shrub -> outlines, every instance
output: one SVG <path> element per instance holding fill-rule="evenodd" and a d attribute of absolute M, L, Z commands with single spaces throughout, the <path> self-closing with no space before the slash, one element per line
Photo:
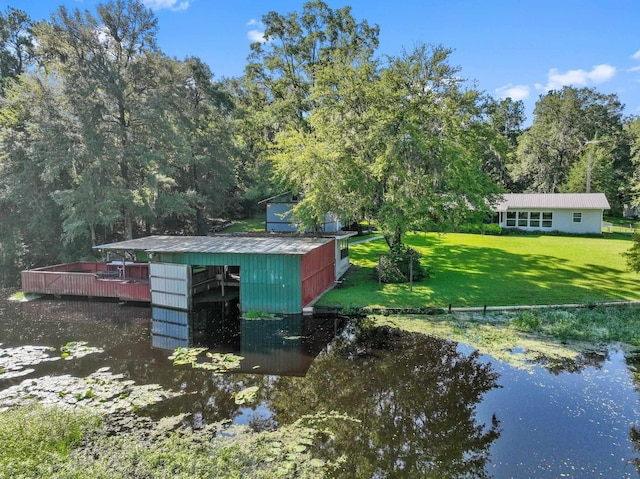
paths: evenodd
<path fill-rule="evenodd" d="M 50 406 L 27 406 L 0 413 L 0 471 L 0 478 L 31 477 L 51 477 L 52 470 L 64 463 L 75 448 L 79 447 L 85 438 L 99 430 L 101 421 L 97 416 L 87 412 L 73 412 Z"/>
<path fill-rule="evenodd" d="M 463 233 L 477 234 L 490 235 L 494 235 L 498 236 L 502 234 L 502 229 L 499 224 L 493 223 L 471 223 L 469 224 L 462 225 L 456 228 L 456 232 Z"/>
<path fill-rule="evenodd" d="M 626 252 L 624 254 L 626 261 L 627 266 L 631 271 L 640 272 L 640 233 L 635 233 L 633 237 L 633 242 L 631 248 Z"/>
<path fill-rule="evenodd" d="M 397 244 L 391 248 L 389 254 L 382 256 L 376 269 L 381 281 L 385 283 L 404 283 L 410 280 L 411 257 L 413 259 L 413 281 L 419 281 L 429 276 L 427 272 L 420 262 L 421 255 L 418 251 L 403 244 Z"/>

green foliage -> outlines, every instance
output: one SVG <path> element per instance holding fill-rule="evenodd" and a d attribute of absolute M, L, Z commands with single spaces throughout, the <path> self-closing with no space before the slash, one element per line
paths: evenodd
<path fill-rule="evenodd" d="M 540 319 L 537 313 L 533 311 L 525 311 L 516 317 L 512 322 L 514 328 L 520 331 L 526 332 L 530 332 L 537 331 L 540 325 Z"/>
<path fill-rule="evenodd" d="M 55 472 L 58 467 L 68 461 L 73 450 L 81 445 L 85 439 L 100 430 L 101 420 L 90 413 L 78 411 L 66 411 L 58 408 L 36 405 L 0 412 L 0 479 L 13 479 L 19 477 L 56 477 Z"/>
<path fill-rule="evenodd" d="M 192 348 L 178 347 L 170 357 L 168 358 L 172 360 L 174 365 L 189 365 L 195 369 L 203 369 L 212 371 L 215 373 L 223 373 L 240 367 L 240 362 L 244 357 L 229 353 L 211 353 L 207 352 L 206 355 L 210 362 L 199 362 L 198 357 L 209 348 Z"/>
<path fill-rule="evenodd" d="M 632 246 L 624 254 L 628 268 L 636 273 L 640 273 L 640 233 L 634 233 L 632 240 Z"/>
<path fill-rule="evenodd" d="M 566 191 L 570 192 L 605 191 L 614 211 L 621 211 L 619 198 L 628 188 L 627 182 L 631 169 L 628 147 L 628 140 L 623 131 L 622 106 L 616 94 L 607 95 L 590 88 L 577 88 L 566 86 L 560 90 L 550 91 L 536 102 L 534 125 L 523 133 L 518 143 L 517 161 L 513 168 L 513 174 L 516 181 L 529 191 L 546 192 Z"/>
<path fill-rule="evenodd" d="M 34 52 L 33 23 L 29 16 L 24 12 L 8 5 L 4 13 L 0 12 L 0 95 L 6 85 L 16 80 L 34 60 Z"/>
<path fill-rule="evenodd" d="M 512 321 L 512 325 L 520 331 L 533 332 L 564 340 L 573 340 L 603 342 L 621 342 L 640 347 L 640 323 L 637 319 L 639 311 L 637 306 L 610 307 L 596 306 L 590 308 L 567 310 L 542 310 L 522 312 Z"/>
<path fill-rule="evenodd" d="M 457 227 L 455 232 L 459 233 L 482 234 L 491 235 L 500 235 L 503 231 L 499 224 L 493 223 L 488 223 L 476 222 L 474 223 L 464 224 Z"/>
<path fill-rule="evenodd" d="M 415 49 L 390 58 L 385 67 L 366 55 L 357 62 L 336 55 L 333 62 L 317 70 L 315 86 L 310 90 L 316 106 L 306 119 L 307 128 L 282 131 L 276 137 L 277 149 L 273 156 L 278 173 L 295 189 L 304 195 L 293 214 L 307 226 L 330 210 L 338 213 L 348 221 L 370 218 L 379 226 L 391 246 L 402 240 L 402 233 L 410 229 L 453 228 L 459 223 L 487 213 L 486 200 L 499 190 L 483 170 L 482 155 L 496 140 L 496 132 L 481 123 L 482 107 L 478 91 L 465 89 L 462 82 L 450 80 L 459 76 L 459 70 L 448 63 L 451 51 L 441 46 L 418 45 Z"/>
<path fill-rule="evenodd" d="M 123 431 L 117 434 L 107 434 L 100 419 L 79 410 L 67 411 L 39 406 L 0 412 L 0 479 L 28 478 L 79 479 L 90 477 L 97 479 L 120 479 L 145 477 L 197 479 L 250 477 L 255 478 L 324 478 L 336 465 L 314 456 L 313 451 L 320 434 L 327 434 L 323 426 L 327 422 L 319 417 L 305 418 L 275 430 L 256 433 L 246 428 L 233 427 L 223 435 L 215 428 L 207 427 L 200 431 L 184 430 L 147 436 L 134 432 Z"/>
<path fill-rule="evenodd" d="M 393 245 L 388 254 L 380 257 L 377 273 L 380 279 L 384 283 L 405 283 L 410 281 L 411 269 L 414 281 L 420 281 L 427 277 L 427 272 L 420 262 L 421 254 L 416 250 L 402 243 Z"/>

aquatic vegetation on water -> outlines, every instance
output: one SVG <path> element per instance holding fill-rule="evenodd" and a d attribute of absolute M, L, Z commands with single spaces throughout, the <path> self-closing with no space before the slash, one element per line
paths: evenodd
<path fill-rule="evenodd" d="M 19 477 L 50 477 L 54 478 L 87 477 L 117 479 L 136 477 L 164 477 L 198 479 L 214 477 L 250 477 L 258 479 L 281 477 L 315 478 L 332 477 L 339 460 L 321 459 L 315 455 L 313 446 L 320 441 L 326 442 L 322 429 L 325 417 L 301 418 L 293 423 L 274 430 L 255 432 L 248 427 L 236 426 L 226 429 L 219 424 L 209 425 L 198 430 L 186 429 L 156 433 L 157 425 L 150 425 L 151 430 L 123 431 L 116 434 L 109 433 L 109 419 L 81 410 L 72 411 L 50 406 L 37 406 L 17 409 L 0 413 L 0 443 L 4 444 L 0 452 L 0 479 Z M 26 434 L 15 434 L 19 430 Z"/>
<path fill-rule="evenodd" d="M 26 302 L 33 301 L 40 298 L 42 296 L 41 295 L 34 293 L 24 293 L 20 291 L 9 296 L 8 300 L 11 301 L 22 302 Z"/>
<path fill-rule="evenodd" d="M 232 394 L 236 404 L 239 405 L 249 404 L 254 402 L 256 398 L 259 387 L 257 386 L 253 386 L 245 388 L 241 391 Z"/>
<path fill-rule="evenodd" d="M 240 367 L 240 362 L 244 357 L 230 353 L 206 353 L 206 357 L 209 358 L 209 362 L 198 362 L 198 357 L 209 348 L 192 348 L 178 347 L 170 357 L 168 358 L 172 360 L 174 365 L 191 365 L 192 368 L 210 370 L 217 373 L 223 373 Z"/>
<path fill-rule="evenodd" d="M 74 342 L 69 342 L 60 348 L 61 356 L 66 359 L 74 359 L 80 358 L 93 353 L 102 352 L 104 351 L 100 349 L 95 347 L 89 347 L 85 345 L 89 344 L 85 341 L 72 341 Z"/>
<path fill-rule="evenodd" d="M 54 349 L 44 346 L 22 346 L 11 348 L 0 348 L 0 379 L 8 379 L 27 375 L 34 371 L 33 367 L 40 363 L 59 360 L 61 358 L 48 354 Z"/>
<path fill-rule="evenodd" d="M 84 378 L 74 377 L 70 375 L 45 376 L 29 379 L 0 391 L 0 410 L 33 403 L 71 407 L 82 406 L 106 413 L 132 411 L 138 408 L 159 402 L 178 395 L 178 393 L 165 390 L 158 385 L 136 385 L 132 380 L 126 380 L 122 374 L 113 374 L 106 368 L 102 368 Z"/>
<path fill-rule="evenodd" d="M 558 364 L 576 360 L 586 353 L 601 350 L 603 346 L 600 342 L 571 340 L 549 336 L 538 331 L 543 321 L 525 311 L 493 313 L 484 315 L 480 314 L 458 313 L 449 315 L 427 316 L 406 315 L 402 316 L 374 316 L 374 325 L 389 325 L 408 331 L 431 335 L 470 345 L 482 353 L 506 362 L 514 367 L 528 369 L 540 364 L 551 369 Z"/>
<path fill-rule="evenodd" d="M 272 320 L 281 320 L 284 318 L 275 314 L 261 311 L 248 311 L 242 315 L 242 319 L 249 320 L 263 320 L 267 319 Z"/>

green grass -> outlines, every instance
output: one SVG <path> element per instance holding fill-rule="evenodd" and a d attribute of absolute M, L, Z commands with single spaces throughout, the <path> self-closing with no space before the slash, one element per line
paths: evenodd
<path fill-rule="evenodd" d="M 0 474 L 0 478 L 31 477 L 52 477 L 56 465 L 66 462 L 74 449 L 80 445 L 85 438 L 99 430 L 100 424 L 98 417 L 86 412 L 72 412 L 53 407 L 31 406 L 16 409 L 0 413 Z"/>
<path fill-rule="evenodd" d="M 350 246 L 351 261 L 354 265 L 341 285 L 323 296 L 318 304 L 326 306 L 361 307 L 416 307 L 433 306 L 446 308 L 450 304 L 454 307 L 547 304 L 587 303 L 609 301 L 640 301 L 639 275 L 627 270 L 623 253 L 631 247 L 631 237 L 623 235 L 606 235 L 602 237 L 578 237 L 518 235 L 499 236 L 460 234 L 415 233 L 406 235 L 405 242 L 423 253 L 422 264 L 431 271 L 431 277 L 414 285 L 411 292 L 408 284 L 396 284 L 378 285 L 374 270 L 380 255 L 389 251 L 384 240 Z"/>
<path fill-rule="evenodd" d="M 265 219 L 264 215 L 258 215 L 258 216 L 251 218 L 235 221 L 228 227 L 221 230 L 220 233 L 231 233 L 246 232 L 261 231 L 265 231 Z"/>
<path fill-rule="evenodd" d="M 247 427 L 231 427 L 226 434 L 217 434 L 219 424 L 194 430 L 184 428 L 176 431 L 158 430 L 108 430 L 106 422 L 82 409 L 65 410 L 50 406 L 31 406 L 0 412 L 0 479 L 30 478 L 75 479 L 179 478 L 190 479 L 251 477 L 256 479 L 282 477 L 318 478 L 334 476 L 330 473 L 338 464 L 314 457 L 312 445 L 320 438 L 320 430 L 337 421 L 345 421 L 340 415 L 319 413 L 278 428 L 255 433 Z"/>

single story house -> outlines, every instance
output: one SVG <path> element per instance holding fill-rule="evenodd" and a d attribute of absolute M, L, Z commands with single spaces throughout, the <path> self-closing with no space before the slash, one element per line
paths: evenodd
<path fill-rule="evenodd" d="M 603 211 L 611 208 L 604 193 L 533 193 L 531 194 L 504 194 L 501 201 L 496 205 L 497 221 L 502 228 L 516 228 L 527 231 L 557 231 L 578 234 L 598 234 L 602 233 Z"/>

